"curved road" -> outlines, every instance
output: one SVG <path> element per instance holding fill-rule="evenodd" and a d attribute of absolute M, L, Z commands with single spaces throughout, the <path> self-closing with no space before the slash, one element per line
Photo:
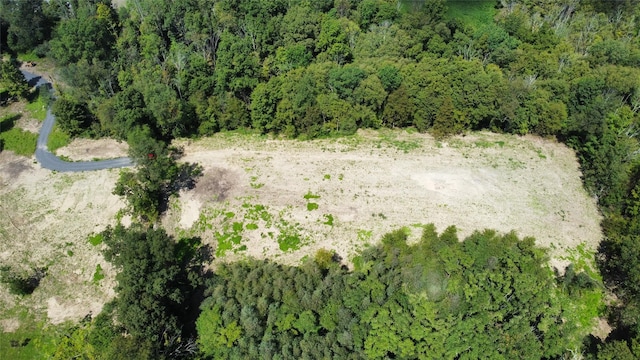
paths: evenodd
<path fill-rule="evenodd" d="M 99 161 L 68 162 L 62 160 L 56 156 L 47 149 L 47 141 L 55 122 L 55 118 L 52 113 L 50 105 L 47 111 L 46 116 L 38 137 L 35 155 L 37 160 L 43 168 L 63 172 L 75 172 L 97 170 L 125 167 L 134 165 L 132 160 L 126 157 Z M 52 85 L 40 76 L 21 69 L 30 86 L 45 87 L 52 91 L 51 87 Z"/>

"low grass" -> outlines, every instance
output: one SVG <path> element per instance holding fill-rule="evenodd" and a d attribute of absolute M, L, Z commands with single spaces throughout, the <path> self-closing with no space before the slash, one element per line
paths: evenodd
<path fill-rule="evenodd" d="M 28 156 L 32 156 L 35 152 L 37 139 L 38 135 L 18 128 L 13 128 L 11 129 L 0 133 L 0 139 L 3 143 L 3 150 L 10 150 L 19 155 Z"/>
<path fill-rule="evenodd" d="M 19 60 L 25 62 L 29 62 L 29 61 L 38 63 L 41 59 L 41 58 L 36 55 L 35 52 L 31 51 L 31 52 L 19 54 L 18 57 Z"/>
<path fill-rule="evenodd" d="M 451 19 L 455 19 L 477 30 L 493 25 L 493 19 L 497 11 L 495 8 L 497 1 L 493 0 L 478 0 L 476 1 L 447 1 L 447 7 L 446 18 Z"/>
<path fill-rule="evenodd" d="M 97 234 L 89 236 L 88 241 L 91 245 L 96 246 L 102 243 L 104 238 L 102 234 L 100 233 Z"/>
<path fill-rule="evenodd" d="M 43 359 L 46 358 L 45 354 L 52 352 L 52 348 L 56 339 L 60 336 L 59 332 L 63 329 L 49 325 L 45 321 L 37 319 L 28 308 L 20 307 L 20 309 L 15 311 L 14 317 L 20 321 L 20 327 L 13 332 L 0 333 L 0 357 L 4 359 L 21 360 Z"/>
<path fill-rule="evenodd" d="M 50 98 L 47 92 L 47 90 L 38 88 L 34 94 L 32 95 L 32 99 L 26 104 L 25 109 L 30 113 L 32 117 L 40 121 L 44 121 L 49 103 Z"/>
<path fill-rule="evenodd" d="M 68 145 L 71 141 L 71 138 L 56 125 L 55 125 L 52 131 L 49 136 L 47 144 L 49 151 L 54 152 L 58 149 Z"/>

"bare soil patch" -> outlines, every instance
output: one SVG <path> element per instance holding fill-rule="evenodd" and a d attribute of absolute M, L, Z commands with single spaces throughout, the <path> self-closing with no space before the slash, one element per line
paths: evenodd
<path fill-rule="evenodd" d="M 120 142 L 113 139 L 101 139 L 97 140 L 83 139 L 76 138 L 68 145 L 56 150 L 56 154 L 59 156 L 64 156 L 74 161 L 90 161 L 98 159 L 100 160 L 109 159 L 127 156 L 128 145 L 124 142 Z"/>

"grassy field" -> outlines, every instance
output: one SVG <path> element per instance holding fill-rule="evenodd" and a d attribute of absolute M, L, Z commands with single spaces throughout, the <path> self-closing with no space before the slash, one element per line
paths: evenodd
<path fill-rule="evenodd" d="M 45 353 L 50 353 L 51 348 L 58 337 L 58 333 L 67 327 L 61 326 L 53 326 L 47 323 L 45 319 L 39 319 L 26 307 L 16 307 L 13 311 L 15 316 L 20 322 L 19 328 L 12 332 L 0 332 L 0 354 L 3 359 L 22 360 L 43 359 Z"/>

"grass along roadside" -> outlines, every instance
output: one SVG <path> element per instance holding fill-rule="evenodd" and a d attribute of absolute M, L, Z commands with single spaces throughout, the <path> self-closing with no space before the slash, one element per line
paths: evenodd
<path fill-rule="evenodd" d="M 32 115 L 30 116 L 42 122 L 45 119 L 50 99 L 48 92 L 46 90 L 42 90 L 39 88 L 31 95 L 32 97 L 26 105 L 25 109 Z"/>
<path fill-rule="evenodd" d="M 47 143 L 48 150 L 54 153 L 58 149 L 68 145 L 71 141 L 71 138 L 56 125 L 55 124 L 53 129 L 49 136 Z"/>

